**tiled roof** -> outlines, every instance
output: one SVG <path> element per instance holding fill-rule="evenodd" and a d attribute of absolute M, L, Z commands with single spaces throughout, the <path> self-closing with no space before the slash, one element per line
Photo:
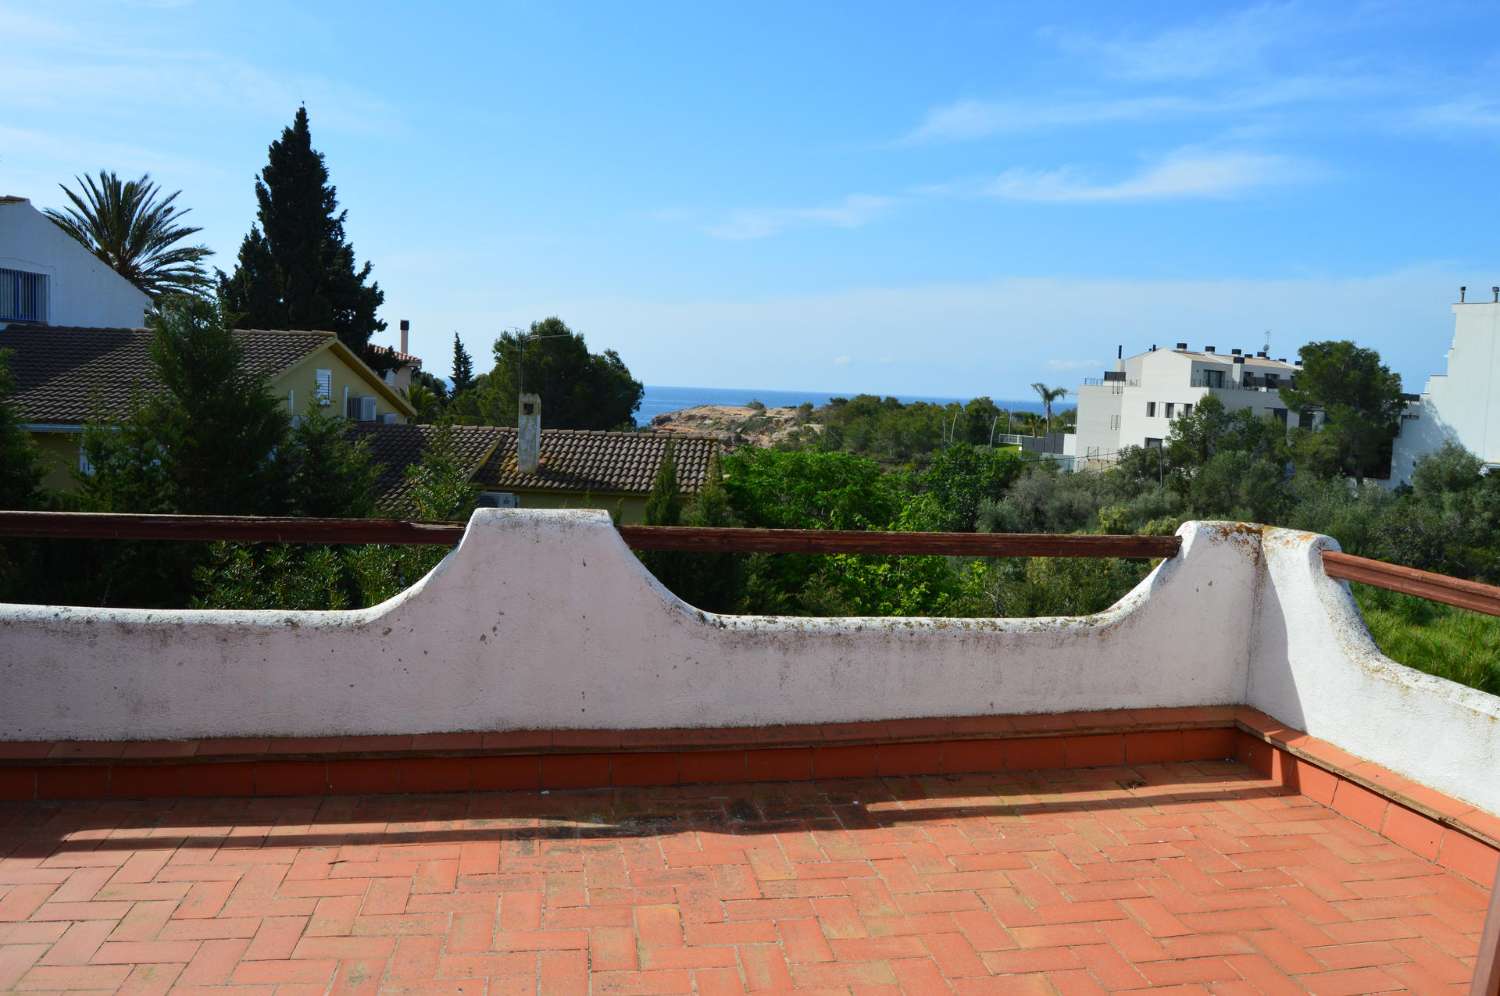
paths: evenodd
<path fill-rule="evenodd" d="M 369 345 L 365 348 L 371 353 L 389 356 L 401 365 L 408 365 L 420 368 L 422 364 L 421 359 L 414 355 L 403 352 L 391 346 Z"/>
<path fill-rule="evenodd" d="M 391 514 L 408 514 L 411 489 L 405 477 L 406 467 L 419 461 L 432 444 L 440 429 L 433 425 L 363 423 L 350 427 L 353 438 L 367 440 L 372 458 L 382 469 L 376 484 L 378 509 Z M 452 436 L 457 455 L 467 474 L 472 477 L 498 443 L 502 429 L 488 426 L 453 426 Z"/>
<path fill-rule="evenodd" d="M 151 333 L 146 329 L 90 328 L 49 326 L 11 326 L 0 331 L 0 350 L 9 351 L 9 366 L 17 390 L 11 398 L 23 422 L 80 424 L 91 419 L 120 420 L 129 415 L 134 394 L 156 390 L 149 354 Z M 272 377 L 334 339 L 332 332 L 239 330 L 234 333 L 244 348 L 248 368 Z"/>
<path fill-rule="evenodd" d="M 498 445 L 478 473 L 477 482 L 486 489 L 611 494 L 648 494 L 668 442 L 673 442 L 679 485 L 684 493 L 696 493 L 705 479 L 710 455 L 717 449 L 718 441 L 710 437 L 679 434 L 543 429 L 539 470 L 533 474 L 522 474 L 516 466 L 516 429 L 504 428 Z"/>
<path fill-rule="evenodd" d="M 553 492 L 575 494 L 648 494 L 668 440 L 674 442 L 679 484 L 685 493 L 697 493 L 706 475 L 709 457 L 718 444 L 713 438 L 692 435 L 543 429 L 540 466 L 536 474 L 524 475 L 516 471 L 516 429 L 512 427 L 453 426 L 455 442 L 474 482 L 484 490 Z M 351 430 L 370 441 L 372 456 L 384 468 L 377 484 L 377 505 L 385 511 L 401 511 L 411 495 L 404 474 L 405 468 L 420 459 L 439 429 L 430 425 L 365 424 Z"/>

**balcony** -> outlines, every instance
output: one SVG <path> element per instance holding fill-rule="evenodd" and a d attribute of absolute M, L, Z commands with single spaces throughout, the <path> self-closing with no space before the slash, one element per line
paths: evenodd
<path fill-rule="evenodd" d="M 677 601 L 644 571 L 627 544 L 711 550 L 712 531 L 616 529 L 602 513 L 479 510 L 466 529 L 396 524 L 385 540 L 460 540 L 436 571 L 391 602 L 361 612 L 176 612 L 0 605 L 1 727 L 0 990 L 202 987 L 593 992 L 889 991 L 1061 992 L 1180 987 L 1177 991 L 1431 992 L 1492 979 L 1494 938 L 1480 940 L 1500 848 L 1500 699 L 1396 666 L 1373 648 L 1339 577 L 1389 583 L 1493 612 L 1493 591 L 1341 556 L 1325 537 L 1238 524 L 1187 523 L 1175 538 L 754 533 L 742 542 L 759 551 L 863 550 L 1164 557 L 1138 589 L 1099 616 L 1045 619 L 820 619 L 710 616 Z M 161 527 L 99 525 L 99 536 Z"/>
<path fill-rule="evenodd" d="M 1265 393 L 1277 393 L 1284 387 L 1292 387 L 1291 380 L 1268 380 L 1263 377 L 1247 376 L 1243 382 L 1236 382 L 1216 371 L 1207 371 L 1199 370 L 1190 377 L 1190 386 L 1220 391 L 1255 391 Z"/>

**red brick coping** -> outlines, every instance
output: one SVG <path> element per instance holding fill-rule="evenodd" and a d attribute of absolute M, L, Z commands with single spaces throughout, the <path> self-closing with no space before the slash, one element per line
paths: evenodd
<path fill-rule="evenodd" d="M 604 788 L 1060 769 L 1233 758 L 1429 859 L 1488 886 L 1500 861 L 1500 819 L 1340 750 L 1253 709 L 1225 706 L 907 720 L 749 728 L 530 731 L 309 738 L 252 738 L 119 742 L 0 742 L 0 800 L 225 796 L 287 796 Z"/>

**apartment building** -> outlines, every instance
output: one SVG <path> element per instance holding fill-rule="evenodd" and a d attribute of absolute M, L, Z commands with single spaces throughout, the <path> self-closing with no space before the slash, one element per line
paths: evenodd
<path fill-rule="evenodd" d="M 1173 349 L 1152 349 L 1127 358 L 1122 356 L 1100 379 L 1087 378 L 1077 393 L 1076 455 L 1080 466 L 1113 463 L 1120 451 L 1132 446 L 1161 446 L 1170 433 L 1172 420 L 1191 413 L 1206 395 L 1216 395 L 1228 410 L 1250 409 L 1257 417 L 1274 418 L 1289 426 L 1314 427 L 1317 423 L 1314 413 L 1292 414 L 1278 392 L 1291 381 L 1300 368 L 1283 358 L 1270 359 L 1265 350 L 1254 352 L 1235 347 L 1222 354 L 1213 344 L 1192 351 L 1186 342 L 1178 342 Z"/>
<path fill-rule="evenodd" d="M 1420 397 L 1409 401 L 1393 448 L 1390 487 L 1409 483 L 1418 459 L 1453 441 L 1480 457 L 1491 472 L 1500 465 L 1500 347 L 1500 287 L 1494 287 L 1491 302 L 1466 302 L 1466 288 L 1460 288 L 1460 301 L 1452 305 L 1455 323 L 1453 340 L 1446 356 L 1445 373 L 1430 376 Z"/>

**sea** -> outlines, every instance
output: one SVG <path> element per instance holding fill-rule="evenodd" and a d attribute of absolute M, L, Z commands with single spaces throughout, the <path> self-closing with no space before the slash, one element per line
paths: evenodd
<path fill-rule="evenodd" d="M 648 425 L 656 415 L 702 405 L 745 406 L 756 399 L 769 408 L 800 405 L 809 401 L 816 407 L 824 406 L 834 397 L 851 397 L 859 392 L 840 392 L 726 388 L 652 385 L 645 385 L 641 405 L 636 415 L 637 425 Z M 970 399 L 919 395 L 893 395 L 902 403 L 923 402 L 944 405 L 955 402 L 964 403 Z M 1018 411 L 1041 412 L 1044 408 L 1038 400 L 995 400 L 1002 409 Z"/>

